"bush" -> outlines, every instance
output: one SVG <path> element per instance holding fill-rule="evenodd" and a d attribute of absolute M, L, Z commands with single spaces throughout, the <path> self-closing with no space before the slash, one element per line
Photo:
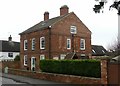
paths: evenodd
<path fill-rule="evenodd" d="M 94 60 L 41 60 L 40 63 L 40 68 L 43 72 L 56 73 L 63 74 L 76 75 L 89 77 L 93 77 L 100 78 L 101 76 L 101 70 L 100 61 Z"/>
<path fill-rule="evenodd" d="M 18 55 L 16 55 L 14 61 L 20 61 L 20 56 Z"/>

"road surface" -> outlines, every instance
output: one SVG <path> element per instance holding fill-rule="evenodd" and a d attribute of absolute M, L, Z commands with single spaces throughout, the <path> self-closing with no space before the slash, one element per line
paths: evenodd
<path fill-rule="evenodd" d="M 43 80 L 35 79 L 27 77 L 20 76 L 9 74 L 2 73 L 1 75 L 0 73 L 0 84 L 63 84 L 61 83 L 51 81 Z"/>

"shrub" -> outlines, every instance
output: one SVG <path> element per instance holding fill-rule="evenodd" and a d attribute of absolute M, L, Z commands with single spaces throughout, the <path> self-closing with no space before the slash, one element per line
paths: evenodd
<path fill-rule="evenodd" d="M 20 61 L 20 55 L 16 55 L 14 61 Z"/>
<path fill-rule="evenodd" d="M 43 72 L 56 73 L 63 74 L 76 75 L 90 77 L 95 77 L 97 78 L 101 76 L 101 70 L 100 61 L 94 60 L 41 60 L 40 63 L 40 68 Z"/>

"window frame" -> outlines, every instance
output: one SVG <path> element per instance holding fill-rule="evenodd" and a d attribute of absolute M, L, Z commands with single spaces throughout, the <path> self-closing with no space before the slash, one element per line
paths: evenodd
<path fill-rule="evenodd" d="M 40 49 L 45 49 L 45 37 L 40 37 Z M 42 43 L 42 39 L 44 39 L 44 48 L 42 44 Z"/>
<path fill-rule="evenodd" d="M 60 60 L 64 60 L 66 56 L 66 54 L 60 54 Z"/>
<path fill-rule="evenodd" d="M 28 58 L 27 55 L 24 55 L 24 66 L 27 66 L 28 62 Z"/>
<path fill-rule="evenodd" d="M 32 44 L 31 47 L 32 45 L 32 50 L 35 50 L 35 38 L 32 38 Z"/>
<path fill-rule="evenodd" d="M 80 50 L 85 50 L 85 39 L 80 39 Z M 82 44 L 83 42 L 83 46 Z"/>
<path fill-rule="evenodd" d="M 24 40 L 24 50 L 27 50 L 28 48 L 28 41 L 26 40 Z M 27 43 L 27 44 L 26 45 L 26 43 Z"/>
<path fill-rule="evenodd" d="M 67 49 L 71 49 L 71 39 L 69 38 L 67 38 Z M 69 48 L 68 46 L 69 44 Z"/>
<path fill-rule="evenodd" d="M 40 60 L 45 60 L 45 55 L 40 55 Z M 43 58 L 42 59 L 42 57 L 43 57 Z"/>
<path fill-rule="evenodd" d="M 8 57 L 12 58 L 13 57 L 13 53 L 11 52 L 9 52 L 8 55 Z"/>
<path fill-rule="evenodd" d="M 71 26 L 70 27 L 70 33 L 73 34 L 77 34 L 77 27 L 73 25 Z M 73 33 L 73 31 L 74 31 L 74 32 Z"/>

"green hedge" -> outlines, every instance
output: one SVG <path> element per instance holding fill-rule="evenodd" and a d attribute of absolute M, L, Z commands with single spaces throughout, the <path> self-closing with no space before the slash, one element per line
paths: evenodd
<path fill-rule="evenodd" d="M 94 60 L 41 60 L 40 63 L 40 69 L 44 72 L 54 73 L 63 74 L 76 75 L 89 77 L 93 77 L 100 78 L 101 76 L 101 74 L 100 61 Z"/>
<path fill-rule="evenodd" d="M 20 61 L 20 55 L 16 55 L 14 61 Z"/>

